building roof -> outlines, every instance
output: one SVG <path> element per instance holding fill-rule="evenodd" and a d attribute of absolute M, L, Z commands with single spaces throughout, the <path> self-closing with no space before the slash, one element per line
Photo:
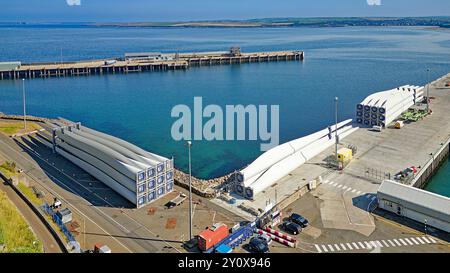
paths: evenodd
<path fill-rule="evenodd" d="M 393 181 L 389 180 L 385 180 L 378 189 L 378 193 L 381 198 L 388 196 L 390 201 L 396 201 L 404 205 L 410 204 L 413 207 L 420 208 L 422 212 L 426 212 L 428 214 L 433 214 L 430 216 L 435 216 L 436 213 L 442 216 L 438 218 L 442 218 L 450 222 L 450 198 L 410 186 L 406 185 Z"/>
<path fill-rule="evenodd" d="M 125 57 L 155 57 L 160 56 L 163 54 L 159 52 L 141 52 L 139 53 L 125 53 Z"/>

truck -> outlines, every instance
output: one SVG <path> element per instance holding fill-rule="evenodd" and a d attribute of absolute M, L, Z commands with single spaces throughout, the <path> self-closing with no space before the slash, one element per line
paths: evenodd
<path fill-rule="evenodd" d="M 226 225 L 222 223 L 217 223 L 202 232 L 198 235 L 198 247 L 202 252 L 206 252 L 213 251 L 215 246 L 225 238 L 229 235 L 229 231 L 227 225 Z"/>
<path fill-rule="evenodd" d="M 181 203 L 185 201 L 187 197 L 184 193 L 180 193 L 177 197 L 169 201 L 166 205 L 169 209 L 173 207 L 179 206 Z"/>

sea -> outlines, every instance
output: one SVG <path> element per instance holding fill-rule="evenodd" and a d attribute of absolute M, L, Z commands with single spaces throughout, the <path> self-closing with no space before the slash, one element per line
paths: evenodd
<path fill-rule="evenodd" d="M 225 105 L 279 105 L 279 135 L 281 143 L 310 134 L 334 123 L 334 98 L 339 97 L 338 114 L 339 120 L 353 118 L 355 105 L 371 93 L 407 84 L 422 85 L 450 72 L 450 31 L 433 28 L 411 27 L 357 27 L 311 28 L 304 27 L 244 28 L 101 27 L 80 25 L 4 25 L 0 26 L 0 61 L 43 62 L 58 62 L 123 57 L 126 52 L 160 52 L 164 53 L 185 52 L 225 51 L 234 46 L 240 46 L 243 52 L 286 50 L 305 50 L 305 61 L 286 61 L 232 65 L 192 67 L 187 70 L 41 79 L 25 80 L 27 113 L 34 116 L 63 117 L 124 139 L 152 152 L 174 158 L 176 167 L 187 171 L 188 153 L 186 142 L 172 139 L 171 128 L 176 119 L 171 116 L 172 108 L 179 104 L 193 107 L 194 97 L 202 97 L 203 105 L 215 104 L 225 109 Z M 192 143 L 192 169 L 195 176 L 202 178 L 217 177 L 241 168 L 254 160 L 261 152 L 259 140 L 213 141 L 199 140 Z M 0 80 L 0 113 L 22 114 L 22 82 L 18 80 Z M 450 195 L 450 168 L 447 164 L 430 184 L 430 189 Z"/>

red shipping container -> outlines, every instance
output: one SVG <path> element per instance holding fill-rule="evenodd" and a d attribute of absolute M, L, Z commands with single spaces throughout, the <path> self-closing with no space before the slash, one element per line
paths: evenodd
<path fill-rule="evenodd" d="M 208 229 L 201 232 L 198 236 L 198 246 L 200 250 L 205 251 L 209 249 L 214 246 L 225 238 L 229 235 L 229 231 L 227 225 L 226 225 L 222 223 L 219 223 L 214 225 Z"/>

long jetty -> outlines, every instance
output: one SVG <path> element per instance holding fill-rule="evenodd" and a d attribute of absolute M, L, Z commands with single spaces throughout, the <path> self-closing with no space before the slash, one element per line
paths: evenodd
<path fill-rule="evenodd" d="M 231 52 L 210 52 L 161 54 L 158 58 L 133 58 L 103 59 L 88 61 L 67 62 L 55 63 L 40 63 L 22 64 L 10 69 L 0 68 L 0 80 L 12 79 L 35 78 L 64 77 L 69 76 L 80 76 L 109 74 L 151 71 L 185 70 L 192 66 L 226 65 L 233 64 L 285 61 L 302 61 L 304 58 L 304 51 L 277 51 L 269 52 L 239 53 Z"/>

